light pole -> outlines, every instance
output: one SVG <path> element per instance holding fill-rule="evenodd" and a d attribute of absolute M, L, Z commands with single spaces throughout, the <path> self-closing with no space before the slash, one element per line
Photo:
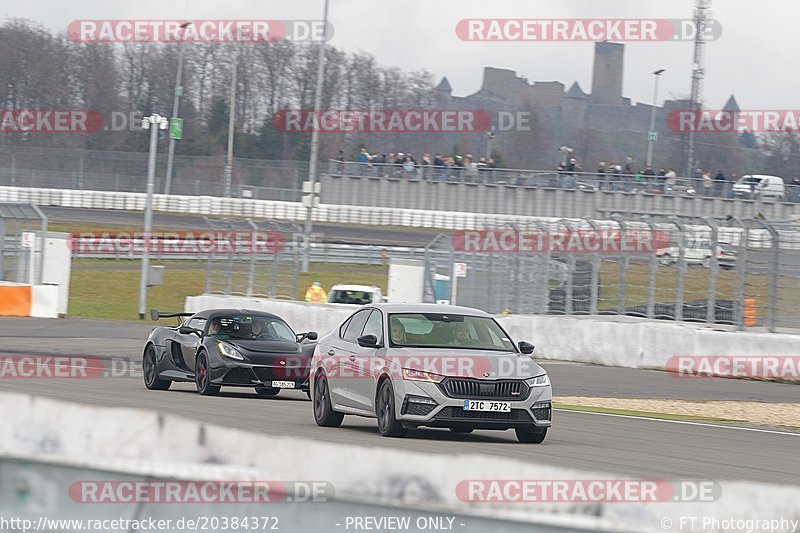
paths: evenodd
<path fill-rule="evenodd" d="M 182 24 L 180 28 L 184 30 L 182 39 L 179 45 L 179 53 L 175 89 L 173 99 L 173 105 L 171 118 L 177 118 L 178 116 L 180 99 L 183 95 L 182 76 L 183 72 L 185 29 L 193 23 L 190 21 Z M 165 196 L 170 194 L 173 169 L 173 164 L 176 140 L 170 135 L 164 192 Z"/>
<path fill-rule="evenodd" d="M 159 130 L 166 130 L 168 126 L 168 119 L 158 114 L 153 114 L 142 119 L 142 128 L 150 131 L 150 147 L 148 165 L 148 172 L 145 215 L 144 240 L 141 268 L 139 303 L 139 319 L 144 321 L 147 301 L 147 288 L 149 268 L 149 251 L 152 227 L 153 209 L 153 202 L 157 149 L 157 145 Z"/>
<path fill-rule="evenodd" d="M 309 177 L 310 186 L 308 188 L 311 193 L 308 201 L 304 231 L 304 238 L 305 246 L 302 264 L 302 273 L 308 273 L 310 258 L 310 241 L 313 224 L 312 219 L 314 204 L 316 197 L 315 185 L 317 176 L 317 162 L 319 150 L 319 127 L 318 123 L 322 98 L 325 64 L 325 51 L 327 36 L 327 28 L 329 4 L 329 0 L 325 0 L 324 5 L 323 28 L 323 36 L 320 44 L 316 85 L 315 94 L 313 126 L 310 150 Z"/>
<path fill-rule="evenodd" d="M 224 180 L 224 197 L 231 197 L 231 185 L 233 157 L 233 149 L 235 118 L 235 107 L 237 84 L 237 72 L 239 52 L 237 47 L 234 57 L 232 71 L 230 93 L 229 121 L 228 128 L 227 153 Z"/>
<path fill-rule="evenodd" d="M 658 96 L 658 92 L 660 76 L 667 70 L 665 69 L 660 69 L 653 72 L 654 78 L 654 92 L 653 105 L 651 115 L 650 129 L 648 135 L 648 142 L 647 161 L 646 165 L 652 169 L 653 165 L 653 157 L 654 145 L 656 141 L 657 134 L 655 130 L 656 124 L 656 119 Z"/>

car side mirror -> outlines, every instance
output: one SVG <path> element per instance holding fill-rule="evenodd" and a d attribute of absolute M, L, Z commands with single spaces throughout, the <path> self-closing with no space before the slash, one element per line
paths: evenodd
<path fill-rule="evenodd" d="M 305 340 L 309 340 L 314 341 L 318 339 L 318 334 L 319 333 L 311 331 L 313 332 L 301 333 L 296 335 L 297 342 L 299 343 L 304 341 Z"/>
<path fill-rule="evenodd" d="M 522 354 L 531 354 L 534 352 L 535 346 L 525 341 L 521 341 L 517 344 L 519 349 Z"/>
<path fill-rule="evenodd" d="M 186 325 L 183 325 L 179 327 L 179 333 L 183 335 L 187 335 L 194 334 L 198 335 L 198 337 L 202 337 L 202 331 L 196 329 Z"/>
<path fill-rule="evenodd" d="M 357 339 L 359 346 L 367 348 L 374 348 L 378 347 L 378 338 L 374 335 L 364 335 Z"/>

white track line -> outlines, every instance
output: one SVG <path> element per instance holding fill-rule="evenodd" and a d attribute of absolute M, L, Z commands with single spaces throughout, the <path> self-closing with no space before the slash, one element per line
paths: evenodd
<path fill-rule="evenodd" d="M 744 427 L 723 425 L 691 421 L 655 418 L 640 416 L 609 413 L 602 413 L 587 411 L 567 409 L 553 409 L 553 411 L 615 417 L 662 422 L 687 425 L 691 425 L 715 428 L 731 429 L 745 431 L 785 435 L 800 437 L 800 433 L 795 432 L 772 430 Z"/>

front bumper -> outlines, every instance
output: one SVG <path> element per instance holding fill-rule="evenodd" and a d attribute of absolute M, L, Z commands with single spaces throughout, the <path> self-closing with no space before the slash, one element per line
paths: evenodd
<path fill-rule="evenodd" d="M 398 407 L 397 418 L 407 427 L 425 426 L 434 427 L 467 427 L 477 429 L 508 429 L 521 426 L 529 426 L 550 427 L 552 418 L 552 386 L 540 387 L 531 387 L 523 399 L 515 399 L 488 397 L 449 397 L 436 383 L 405 380 L 394 380 L 395 402 Z M 464 411 L 464 401 L 479 399 L 489 401 L 508 401 L 511 405 L 511 412 Z"/>
<path fill-rule="evenodd" d="M 279 365 L 255 365 L 244 363 L 236 363 L 224 361 L 221 366 L 211 369 L 211 381 L 214 386 L 243 387 L 265 387 L 272 388 L 272 381 L 293 382 L 296 389 L 305 391 L 309 390 L 309 370 L 308 366 L 300 368 L 289 368 Z"/>

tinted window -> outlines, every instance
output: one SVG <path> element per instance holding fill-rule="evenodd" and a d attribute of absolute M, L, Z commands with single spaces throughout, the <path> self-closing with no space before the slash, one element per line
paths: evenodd
<path fill-rule="evenodd" d="M 372 310 L 363 310 L 356 313 L 350 320 L 343 338 L 348 341 L 355 342 L 358 337 L 361 336 L 362 331 L 371 311 Z"/>
<path fill-rule="evenodd" d="M 349 325 L 350 321 L 352 317 L 350 317 L 340 326 L 339 331 L 339 337 L 344 339 L 344 335 L 348 325 Z"/>
<path fill-rule="evenodd" d="M 203 330 L 206 322 L 206 318 L 193 318 L 186 324 L 190 327 L 195 328 L 193 329 Z"/>
<path fill-rule="evenodd" d="M 367 321 L 362 334 L 365 335 L 374 335 L 378 340 L 378 344 L 383 344 L 382 332 L 383 334 L 382 316 L 381 312 L 377 310 L 373 310 Z"/>

